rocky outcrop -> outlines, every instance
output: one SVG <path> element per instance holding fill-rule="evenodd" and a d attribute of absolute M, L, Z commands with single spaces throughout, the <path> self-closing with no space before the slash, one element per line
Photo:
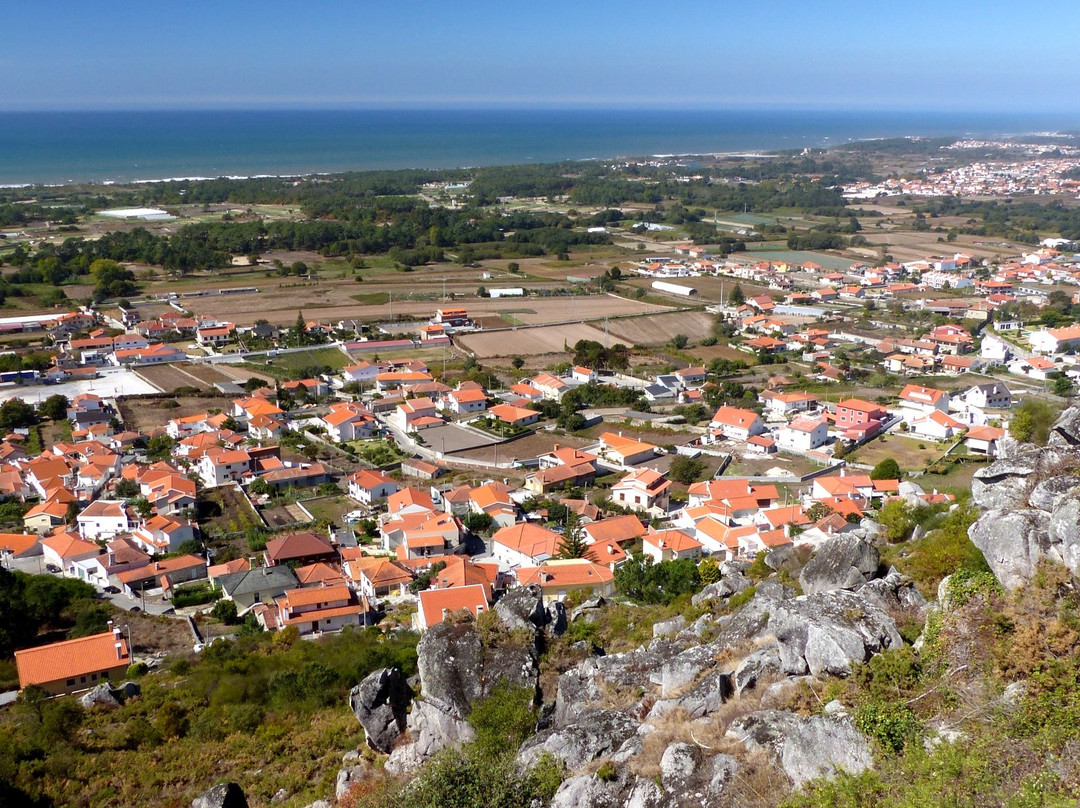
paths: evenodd
<path fill-rule="evenodd" d="M 1064 559 L 1058 545 L 1052 545 L 1049 537 L 1050 517 L 1046 512 L 1033 509 L 995 509 L 987 512 L 969 528 L 969 536 L 972 542 L 982 553 L 987 563 L 1002 585 L 1011 589 L 1020 585 L 1034 574 L 1037 564 L 1046 557 L 1063 563 Z"/>
<path fill-rule="evenodd" d="M 248 804 L 244 792 L 238 784 L 230 782 L 218 784 L 199 795 L 191 804 L 191 808 L 247 808 Z"/>
<path fill-rule="evenodd" d="M 705 587 L 691 598 L 692 604 L 699 607 L 711 600 L 722 600 L 746 590 L 753 584 L 741 571 L 736 570 L 724 575 L 719 581 Z"/>
<path fill-rule="evenodd" d="M 368 745 L 375 750 L 385 754 L 390 752 L 395 742 L 406 726 L 406 716 L 412 693 L 401 670 L 395 667 L 378 669 L 368 676 L 350 692 L 350 706 L 355 716 L 364 728 Z"/>
<path fill-rule="evenodd" d="M 775 603 L 769 614 L 768 631 L 776 637 L 782 670 L 789 675 L 849 675 L 854 664 L 866 661 L 873 654 L 889 648 L 899 647 L 903 642 L 894 620 L 874 598 L 842 590 L 837 590 L 799 597 Z"/>
<path fill-rule="evenodd" d="M 111 709 L 120 707 L 121 703 L 119 699 L 115 696 L 107 683 L 103 683 L 96 686 L 84 694 L 79 698 L 79 702 L 83 708 L 90 709 L 96 707 Z"/>
<path fill-rule="evenodd" d="M 857 774 L 872 766 L 873 758 L 868 742 L 846 719 L 820 716 L 804 717 L 785 711 L 767 710 L 752 713 L 733 722 L 727 732 L 728 736 L 740 741 L 750 750 L 761 750 L 772 756 L 797 787 L 812 779 L 822 776 L 831 777 L 840 771 Z"/>
<path fill-rule="evenodd" d="M 808 595 L 839 589 L 854 589 L 870 580 L 875 573 L 879 563 L 879 553 L 873 545 L 848 534 L 832 537 L 822 544 L 800 572 L 799 581 L 803 592 Z"/>
<path fill-rule="evenodd" d="M 570 771 L 579 770 L 592 761 L 612 754 L 627 740 L 636 734 L 640 724 L 622 710 L 596 710 L 581 715 L 578 720 L 565 727 L 541 732 L 525 742 L 519 751 L 518 762 L 525 766 L 532 766 L 545 754 L 551 754 Z"/>
<path fill-rule="evenodd" d="M 736 694 L 741 695 L 744 690 L 754 687 L 763 676 L 770 674 L 776 674 L 781 672 L 781 664 L 779 651 L 777 646 L 773 645 L 755 652 L 746 657 L 738 666 L 730 678 Z"/>

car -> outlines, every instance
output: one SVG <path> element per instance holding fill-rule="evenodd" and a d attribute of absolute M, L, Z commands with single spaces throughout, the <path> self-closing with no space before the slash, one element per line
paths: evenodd
<path fill-rule="evenodd" d="M 119 594 L 121 590 L 118 587 L 110 585 L 105 587 L 103 591 L 108 594 Z"/>
<path fill-rule="evenodd" d="M 129 609 L 130 612 L 140 612 L 142 611 L 140 607 L 138 606 L 134 606 Z"/>
<path fill-rule="evenodd" d="M 49 563 L 45 565 L 45 570 L 51 573 L 58 574 L 62 571 L 58 566 L 54 564 Z"/>

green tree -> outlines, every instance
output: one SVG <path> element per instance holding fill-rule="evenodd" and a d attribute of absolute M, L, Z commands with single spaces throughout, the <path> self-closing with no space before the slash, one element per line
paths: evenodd
<path fill-rule="evenodd" d="M 42 401 L 38 406 L 38 412 L 41 417 L 47 419 L 54 421 L 59 421 L 67 418 L 67 412 L 69 405 L 69 401 L 67 397 L 61 394 L 55 394 Z"/>
<path fill-rule="evenodd" d="M 595 556 L 581 528 L 580 518 L 576 512 L 567 509 L 563 535 L 556 557 L 560 559 L 584 559 L 595 561 Z"/>
<path fill-rule="evenodd" d="M 619 566 L 615 574 L 616 589 L 622 595 L 637 603 L 652 604 L 667 604 L 680 595 L 696 592 L 701 589 L 701 576 L 697 565 L 692 559 L 683 559 L 654 563 L 651 557 L 638 553 Z"/>
<path fill-rule="evenodd" d="M 170 457 L 175 446 L 174 440 L 169 436 L 165 434 L 159 434 L 148 439 L 146 447 L 148 460 L 155 462 L 167 459 Z"/>
<path fill-rule="evenodd" d="M 916 521 L 910 507 L 902 500 L 897 499 L 889 502 L 884 505 L 876 516 L 876 520 L 885 528 L 885 536 L 889 541 L 894 543 L 907 539 L 915 527 Z"/>
<path fill-rule="evenodd" d="M 1009 424 L 1009 433 L 1015 439 L 1022 442 L 1030 442 L 1040 446 L 1045 445 L 1049 437 L 1049 432 L 1058 414 L 1058 410 L 1047 402 L 1036 399 L 1029 398 L 1020 405 L 1015 412 Z"/>
<path fill-rule="evenodd" d="M 703 558 L 698 564 L 699 575 L 702 586 L 707 586 L 720 580 L 721 574 L 719 565 L 715 559 L 709 556 Z"/>
<path fill-rule="evenodd" d="M 0 428 L 9 429 L 32 426 L 37 422 L 37 416 L 33 407 L 19 398 L 12 398 L 0 404 Z"/>
<path fill-rule="evenodd" d="M 676 334 L 672 339 L 672 344 L 675 349 L 680 350 L 686 347 L 689 341 L 688 337 L 684 334 Z"/>
<path fill-rule="evenodd" d="M 669 468 L 669 477 L 674 481 L 688 485 L 697 481 L 707 468 L 707 463 L 703 458 L 679 454 L 672 458 Z"/>
<path fill-rule="evenodd" d="M 731 304 L 735 306 L 742 305 L 745 301 L 745 295 L 739 283 L 736 283 L 731 293 L 730 300 Z"/>
<path fill-rule="evenodd" d="M 517 370 L 522 368 L 525 363 L 523 358 L 519 356 L 515 356 L 511 361 L 512 367 Z"/>
<path fill-rule="evenodd" d="M 239 621 L 238 616 L 238 610 L 235 602 L 227 599 L 222 599 L 217 602 L 211 612 L 211 616 L 216 619 L 227 625 L 234 625 Z"/>
<path fill-rule="evenodd" d="M 896 460 L 892 457 L 888 457 L 879 462 L 870 473 L 870 479 L 875 480 L 896 480 L 901 478 L 901 470 Z"/>
<path fill-rule="evenodd" d="M 1072 396 L 1074 390 L 1074 386 L 1071 380 L 1066 375 L 1061 375 L 1055 379 L 1052 388 L 1052 392 L 1056 395 L 1064 397 Z"/>

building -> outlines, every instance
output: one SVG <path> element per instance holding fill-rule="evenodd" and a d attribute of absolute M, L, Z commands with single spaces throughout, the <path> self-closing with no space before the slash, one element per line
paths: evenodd
<path fill-rule="evenodd" d="M 238 610 L 241 614 L 259 603 L 270 603 L 287 591 L 298 587 L 299 582 L 292 568 L 286 565 L 271 567 L 257 567 L 219 575 L 216 582 L 221 588 L 225 598 L 232 600 L 237 604 Z"/>
<path fill-rule="evenodd" d="M 780 448 L 800 452 L 809 452 L 826 444 L 828 440 L 828 425 L 827 421 L 805 416 L 794 419 L 790 424 L 778 430 L 777 439 Z"/>
<path fill-rule="evenodd" d="M 905 420 L 910 421 L 916 417 L 928 415 L 935 411 L 947 414 L 949 407 L 949 394 L 945 391 L 920 385 L 908 384 L 901 392 L 899 396 L 899 404 Z"/>
<path fill-rule="evenodd" d="M 544 597 L 550 600 L 562 601 L 572 594 L 581 592 L 587 597 L 612 597 L 615 593 L 614 574 L 608 566 L 585 559 L 550 559 L 534 567 L 524 567 L 517 570 L 517 581 L 521 586 L 539 585 Z"/>
<path fill-rule="evenodd" d="M 311 532 L 297 532 L 274 538 L 266 544 L 265 559 L 268 566 L 295 563 L 301 565 L 305 565 L 322 561 L 335 563 L 338 559 L 338 552 L 326 538 Z"/>
<path fill-rule="evenodd" d="M 97 500 L 86 507 L 76 518 L 80 534 L 85 538 L 91 540 L 112 538 L 121 533 L 128 532 L 133 529 L 135 522 L 122 500 Z"/>
<path fill-rule="evenodd" d="M 397 482 L 383 472 L 379 471 L 359 470 L 350 475 L 348 488 L 349 496 L 366 505 L 371 506 L 374 502 L 387 498 L 398 490 Z"/>
<path fill-rule="evenodd" d="M 758 415 L 752 411 L 728 406 L 723 406 L 716 411 L 710 424 L 710 428 L 721 430 L 725 438 L 741 441 L 745 441 L 752 436 L 761 434 L 767 430 Z"/>
<path fill-rule="evenodd" d="M 976 385 L 968 389 L 960 396 L 967 405 L 981 409 L 1009 409 L 1012 405 L 1011 391 L 1001 382 Z"/>
<path fill-rule="evenodd" d="M 1045 329 L 1033 332 L 1029 337 L 1029 344 L 1033 352 L 1040 354 L 1051 354 L 1064 352 L 1070 349 L 1080 346 L 1080 325 L 1074 325 L 1063 328 Z"/>
<path fill-rule="evenodd" d="M 346 584 L 288 590 L 274 601 L 277 608 L 277 625 L 281 628 L 295 625 L 301 635 L 329 631 L 337 631 L 347 626 L 362 626 L 367 610 L 366 605 L 358 600 Z"/>
<path fill-rule="evenodd" d="M 475 618 L 491 607 L 484 585 L 469 585 L 444 589 L 429 589 L 419 593 L 417 611 L 414 617 L 414 627 L 421 632 L 440 623 L 451 613 L 468 610 Z"/>
<path fill-rule="evenodd" d="M 62 695 L 92 688 L 100 683 L 122 678 L 132 662 L 127 642 L 118 627 L 113 627 L 111 631 L 15 652 L 15 658 L 21 689 L 34 685 L 53 695 Z"/>
<path fill-rule="evenodd" d="M 672 560 L 683 559 L 696 559 L 701 557 L 703 547 L 702 543 L 681 530 L 667 530 L 648 534 L 643 537 L 643 553 L 653 559 L 655 563 Z"/>
<path fill-rule="evenodd" d="M 665 475 L 652 469 L 645 468 L 636 470 L 627 475 L 611 488 L 611 498 L 613 502 L 636 511 L 645 512 L 656 510 L 666 513 L 669 503 L 670 482 Z"/>
<path fill-rule="evenodd" d="M 493 558 L 499 565 L 500 569 L 510 569 L 540 564 L 556 555 L 562 543 L 562 535 L 534 523 L 524 522 L 498 530 L 492 537 L 490 546 Z"/>

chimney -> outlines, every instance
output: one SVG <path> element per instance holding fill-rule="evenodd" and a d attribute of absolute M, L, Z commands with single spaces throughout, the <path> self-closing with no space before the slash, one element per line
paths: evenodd
<path fill-rule="evenodd" d="M 553 453 L 559 451 L 560 447 L 558 443 L 554 443 L 553 446 L 552 450 L 551 450 Z"/>

